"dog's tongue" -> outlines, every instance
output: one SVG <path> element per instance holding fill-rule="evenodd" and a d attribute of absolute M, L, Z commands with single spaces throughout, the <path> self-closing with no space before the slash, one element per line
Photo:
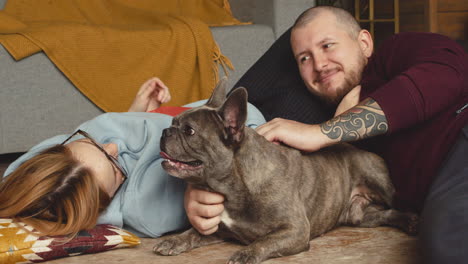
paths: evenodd
<path fill-rule="evenodd" d="M 160 154 L 164 159 L 173 160 L 175 160 L 171 157 L 166 153 L 162 151 L 161 150 Z"/>

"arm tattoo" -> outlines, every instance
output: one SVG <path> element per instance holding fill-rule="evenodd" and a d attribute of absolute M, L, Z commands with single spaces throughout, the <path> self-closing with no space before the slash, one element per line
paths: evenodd
<path fill-rule="evenodd" d="M 366 98 L 363 102 L 359 104 L 342 114 L 333 118 L 330 120 L 320 124 L 321 132 L 326 135 L 331 139 L 336 139 L 343 142 L 360 140 L 366 138 L 383 134 L 388 131 L 388 125 L 387 120 L 382 110 L 376 101 L 371 98 Z"/>

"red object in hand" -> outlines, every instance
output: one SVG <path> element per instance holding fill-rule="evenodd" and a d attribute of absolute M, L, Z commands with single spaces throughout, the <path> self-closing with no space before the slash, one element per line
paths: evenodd
<path fill-rule="evenodd" d="M 176 116 L 181 113 L 189 109 L 191 109 L 191 107 L 186 107 L 168 106 L 162 106 L 158 108 L 148 112 L 153 113 L 159 113 L 168 115 L 172 116 Z"/>

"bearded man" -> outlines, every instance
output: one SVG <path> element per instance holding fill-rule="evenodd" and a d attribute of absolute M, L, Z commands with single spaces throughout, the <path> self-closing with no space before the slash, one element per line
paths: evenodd
<path fill-rule="evenodd" d="M 368 31 L 362 29 L 354 18 L 343 9 L 322 6 L 309 9 L 300 15 L 291 30 L 290 43 L 300 76 L 309 92 L 336 109 L 333 117 L 316 125 L 277 117 L 257 128 L 257 132 L 269 140 L 282 143 L 306 152 L 314 151 L 341 142 L 349 142 L 378 154 L 386 161 L 392 181 L 396 189 L 395 204 L 399 209 L 415 211 L 421 214 L 420 239 L 424 263 L 468 263 L 466 236 L 468 232 L 468 55 L 456 42 L 444 36 L 430 33 L 402 33 L 394 35 L 380 45 L 375 53 L 372 37 Z M 190 222 L 202 233 L 208 234 L 216 231 L 222 209 L 222 196 L 189 187 L 186 192 L 185 206 Z M 269 76 L 280 76 L 272 71 L 267 59 L 261 58 Z M 252 81 L 252 86 L 244 80 L 243 85 L 249 89 L 249 96 L 259 81 Z M 259 64 L 251 68 L 246 75 L 261 71 Z M 291 103 L 277 107 L 294 109 L 295 103 Z M 266 76 L 257 75 L 265 83 Z M 275 56 L 274 52 L 268 51 L 268 56 Z M 251 100 L 261 111 L 262 107 Z M 268 119 L 268 113 L 262 112 Z"/>

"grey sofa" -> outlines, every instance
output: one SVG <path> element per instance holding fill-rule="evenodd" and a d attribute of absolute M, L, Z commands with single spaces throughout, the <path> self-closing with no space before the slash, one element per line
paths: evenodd
<path fill-rule="evenodd" d="M 79 124 L 100 114 L 101 110 L 79 92 L 73 85 L 51 62 L 43 52 L 39 53 L 16 62 L 0 44 L 0 154 L 22 152 L 26 151 L 32 146 L 42 140 L 58 134 L 69 133 Z M 221 49 L 222 53 L 231 59 L 236 70 L 230 73 L 229 82 L 231 87 L 271 45 L 281 34 L 291 26 L 297 16 L 304 10 L 316 4 L 314 0 L 229 0 L 234 16 L 243 21 L 252 21 L 253 25 L 211 28 L 214 37 Z M 0 0 L 0 10 L 4 5 L 7 0 Z"/>

